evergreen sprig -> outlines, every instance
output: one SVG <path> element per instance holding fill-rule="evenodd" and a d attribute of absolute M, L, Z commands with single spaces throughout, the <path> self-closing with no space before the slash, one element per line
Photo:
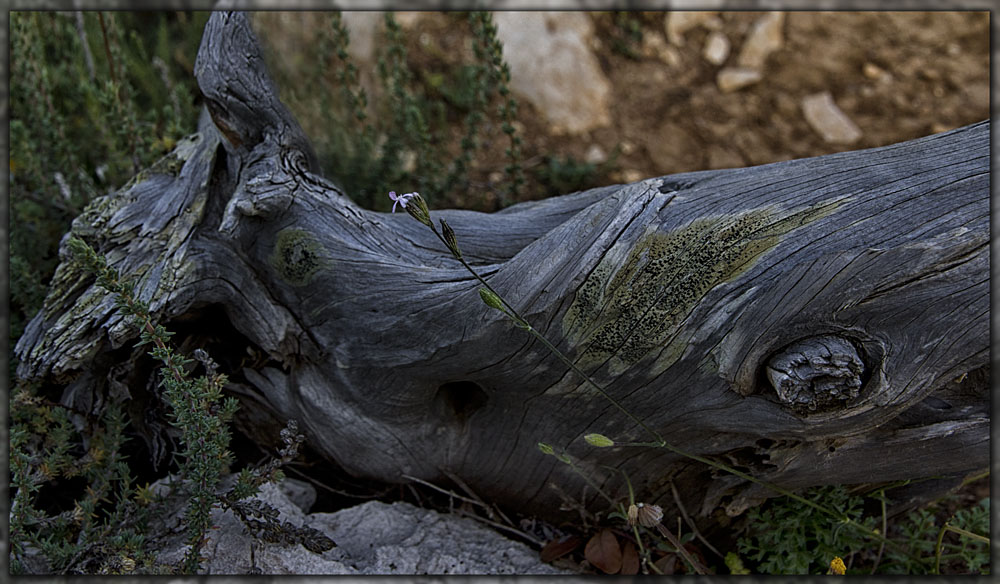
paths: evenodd
<path fill-rule="evenodd" d="M 230 436 L 228 425 L 239 406 L 236 398 L 223 398 L 222 391 L 227 376 L 216 372 L 216 366 L 203 351 L 196 354 L 207 370 L 205 375 L 192 379 L 188 374 L 188 367 L 193 361 L 178 354 L 168 342 L 172 334 L 159 324 L 154 324 L 149 305 L 134 296 L 134 283 L 121 280 L 116 270 L 107 265 L 106 260 L 81 239 L 71 236 L 68 242 L 69 251 L 85 269 L 95 275 L 98 285 L 114 295 L 117 308 L 125 315 L 135 318 L 140 323 L 140 340 L 136 346 L 152 345 L 149 354 L 162 363 L 160 383 L 164 390 L 162 396 L 170 407 L 170 423 L 181 431 L 181 473 L 192 490 L 185 514 L 186 543 L 190 546 L 181 564 L 183 573 L 195 574 L 199 569 L 206 532 L 211 526 L 211 510 L 218 501 L 216 487 L 233 459 L 228 447 Z"/>
<path fill-rule="evenodd" d="M 506 184 L 505 195 L 508 199 L 503 204 L 509 203 L 518 193 L 524 182 L 524 178 L 521 160 L 522 156 L 521 147 L 522 141 L 514 125 L 518 115 L 518 104 L 509 87 L 511 78 L 510 68 L 503 58 L 503 46 L 497 35 L 498 30 L 489 12 L 477 12 L 470 15 L 473 26 L 473 32 L 476 42 L 477 54 L 486 58 L 490 79 L 499 93 L 502 102 L 498 109 L 502 124 L 502 130 L 508 137 L 509 145 L 505 152 L 509 162 L 504 168 Z"/>

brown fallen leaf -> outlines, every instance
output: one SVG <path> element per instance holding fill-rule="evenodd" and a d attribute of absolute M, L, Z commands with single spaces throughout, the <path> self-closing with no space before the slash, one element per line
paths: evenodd
<path fill-rule="evenodd" d="M 608 574 L 614 574 L 620 571 L 622 564 L 622 552 L 619 542 L 611 530 L 605 529 L 594 535 L 588 542 L 585 549 L 585 557 L 596 568 Z"/>
<path fill-rule="evenodd" d="M 673 553 L 670 553 L 655 561 L 654 564 L 660 571 L 663 575 L 671 575 L 675 574 L 677 565 L 677 555 Z"/>
<path fill-rule="evenodd" d="M 581 537 L 574 535 L 569 535 L 549 541 L 540 552 L 540 559 L 544 562 L 549 563 L 575 550 L 583 541 Z"/>
<path fill-rule="evenodd" d="M 627 541 L 624 545 L 622 553 L 622 563 L 620 571 L 620 574 L 625 575 L 635 575 L 639 573 L 640 563 L 638 553 L 635 546 L 631 541 Z"/>

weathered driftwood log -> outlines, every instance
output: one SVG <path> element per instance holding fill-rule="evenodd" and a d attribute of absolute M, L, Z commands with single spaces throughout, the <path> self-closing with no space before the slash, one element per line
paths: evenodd
<path fill-rule="evenodd" d="M 894 146 L 748 168 L 666 176 L 513 206 L 501 212 L 432 211 L 452 224 L 467 259 L 539 330 L 635 414 L 679 448 L 725 462 L 785 487 L 961 476 L 989 465 L 989 358 L 989 124 L 985 122 Z M 580 437 L 595 431 L 619 440 L 649 440 L 646 434 L 536 341 L 480 301 L 477 284 L 424 225 L 405 215 L 362 210 L 318 172 L 307 138 L 278 98 L 246 19 L 242 14 L 215 13 L 207 25 L 195 71 L 208 105 L 199 132 L 118 193 L 98 200 L 74 223 L 73 232 L 95 246 L 122 273 L 138 279 L 137 289 L 185 350 L 202 345 L 232 373 L 231 389 L 243 398 L 242 428 L 269 445 L 286 418 L 298 419 L 314 449 L 356 475 L 400 482 L 404 474 L 434 481 L 452 472 L 481 494 L 529 511 L 556 515 L 562 493 L 594 505 L 603 503 L 569 467 L 538 451 L 540 440 L 568 451 L 595 483 L 620 495 L 625 471 L 642 499 L 674 508 L 673 485 L 689 514 L 703 518 L 722 508 L 733 514 L 768 495 L 767 490 L 659 448 L 587 446 Z M 105 400 L 128 400 L 138 429 L 156 435 L 153 363 L 133 346 L 138 331 L 78 267 L 66 261 L 58 269 L 47 302 L 18 345 L 19 376 L 65 386 L 65 401 L 97 409 Z"/>

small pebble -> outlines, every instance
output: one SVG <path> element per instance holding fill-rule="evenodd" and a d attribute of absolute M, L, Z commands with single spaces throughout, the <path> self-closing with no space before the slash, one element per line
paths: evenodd
<path fill-rule="evenodd" d="M 841 144 L 850 144 L 862 138 L 862 132 L 857 126 L 836 104 L 828 90 L 820 93 L 810 95 L 802 99 L 801 106 L 805 117 L 810 126 L 828 143 Z"/>
<path fill-rule="evenodd" d="M 870 62 L 866 62 L 863 66 L 862 70 L 865 77 L 875 80 L 881 79 L 885 74 L 886 76 L 886 71 L 877 65 Z"/>
<path fill-rule="evenodd" d="M 684 46 L 684 33 L 702 24 L 718 18 L 715 12 L 683 11 L 672 11 L 666 13 L 664 28 L 669 42 L 677 46 Z"/>
<path fill-rule="evenodd" d="M 742 45 L 738 60 L 738 66 L 761 70 L 766 60 L 771 53 L 782 48 L 784 43 L 782 30 L 784 21 L 784 12 L 771 12 L 761 17 L 754 23 L 748 36 Z"/>
<path fill-rule="evenodd" d="M 643 34 L 641 49 L 643 55 L 647 57 L 656 58 L 670 66 L 675 66 L 679 63 L 680 58 L 675 48 L 668 45 L 661 35 L 655 33 Z"/>
<path fill-rule="evenodd" d="M 720 90 L 725 93 L 732 92 L 760 81 L 762 77 L 762 73 L 758 70 L 738 67 L 726 67 L 717 73 L 717 84 Z"/>
<path fill-rule="evenodd" d="M 706 40 L 703 52 L 703 56 L 706 60 L 714 65 L 722 65 L 729 56 L 731 45 L 726 35 L 718 31 L 713 31 L 708 36 Z"/>
<path fill-rule="evenodd" d="M 625 183 L 631 183 L 636 182 L 644 178 L 644 174 L 640 170 L 634 169 L 626 169 L 621 173 L 622 179 Z"/>
<path fill-rule="evenodd" d="M 597 144 L 591 144 L 585 154 L 584 161 L 590 164 L 601 164 L 607 160 L 607 155 L 603 149 Z"/>

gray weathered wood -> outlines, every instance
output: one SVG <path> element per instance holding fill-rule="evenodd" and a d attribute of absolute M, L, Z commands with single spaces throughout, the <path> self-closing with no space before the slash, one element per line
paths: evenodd
<path fill-rule="evenodd" d="M 529 321 L 635 414 L 681 449 L 716 458 L 786 487 L 960 476 L 986 467 L 989 460 L 989 122 L 906 143 L 764 166 L 659 177 L 518 205 L 494 214 L 449 210 L 431 212 L 453 225 L 465 256 Z M 436 481 L 453 472 L 480 494 L 534 512 L 557 516 L 561 492 L 594 505 L 604 504 L 567 466 L 537 451 L 538 441 L 567 449 L 593 481 L 616 494 L 625 493 L 624 470 L 643 500 L 674 509 L 673 483 L 690 514 L 705 519 L 720 507 L 735 514 L 769 494 L 763 489 L 661 449 L 587 446 L 581 436 L 594 431 L 623 441 L 650 438 L 531 338 L 481 302 L 476 284 L 426 227 L 404 214 L 364 211 L 320 175 L 302 130 L 278 99 L 246 19 L 239 13 L 214 13 L 195 70 L 210 107 L 196 134 L 121 191 L 97 201 L 72 226 L 122 272 L 138 279 L 140 295 L 187 349 L 203 346 L 232 373 L 231 389 L 243 397 L 242 428 L 270 445 L 287 417 L 298 419 L 314 449 L 356 475 L 401 482 L 403 474 Z M 138 331 L 73 263 L 62 263 L 45 304 L 17 346 L 20 377 L 65 385 L 64 400 L 89 409 L 129 396 L 138 429 L 154 433 L 149 360 L 132 347 Z"/>

